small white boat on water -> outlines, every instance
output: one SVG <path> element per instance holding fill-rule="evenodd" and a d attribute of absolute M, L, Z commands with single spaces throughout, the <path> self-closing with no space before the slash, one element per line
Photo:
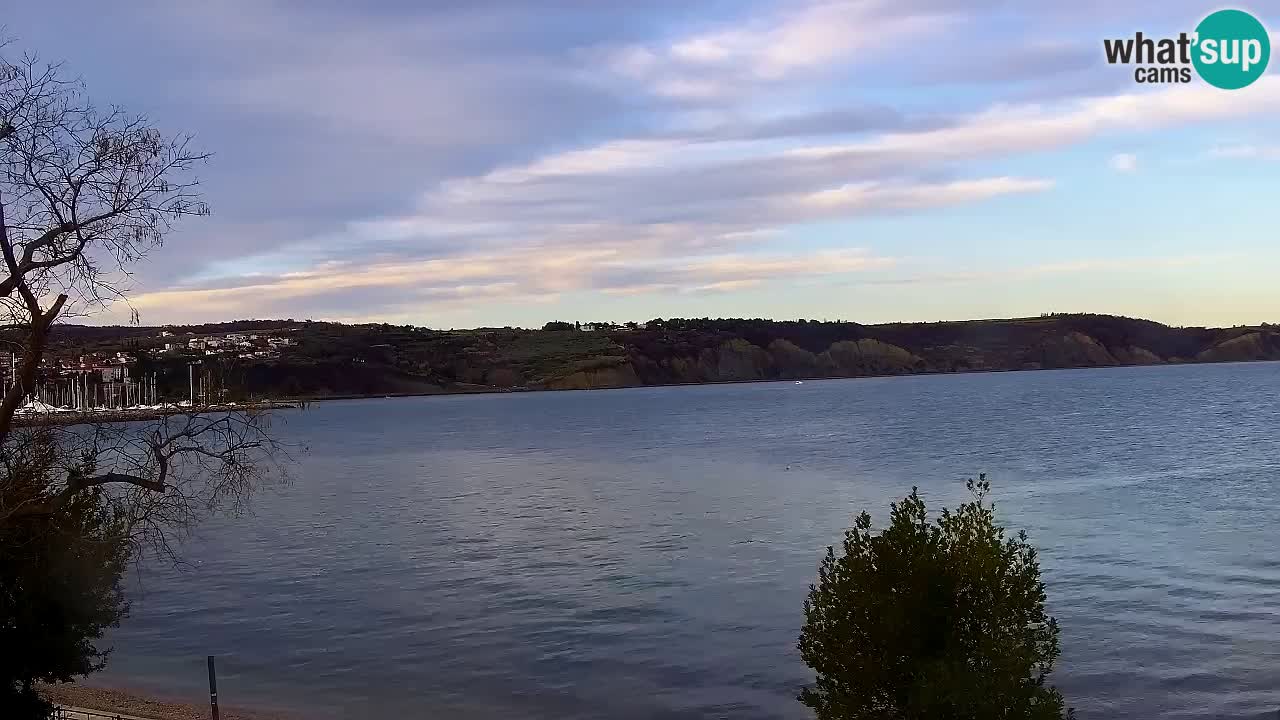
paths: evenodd
<path fill-rule="evenodd" d="M 797 385 L 802 385 L 803 383 L 803 381 L 796 380 L 795 383 Z"/>

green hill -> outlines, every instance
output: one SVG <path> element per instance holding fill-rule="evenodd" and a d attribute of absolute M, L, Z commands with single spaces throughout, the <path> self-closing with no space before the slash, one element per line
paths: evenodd
<path fill-rule="evenodd" d="M 191 359 L 189 352 L 161 353 L 165 341 L 233 333 L 256 333 L 290 338 L 294 343 L 270 358 L 204 357 L 205 364 L 223 374 L 225 385 L 255 396 L 299 397 L 614 387 L 642 385 L 907 374 L 1280 359 L 1280 328 L 1270 325 L 1217 329 L 1171 327 L 1145 320 L 1103 315 L 1056 315 L 1038 318 L 872 325 L 845 322 L 777 321 L 758 319 L 674 319 L 586 330 L 567 323 L 549 323 L 550 329 L 489 328 L 457 331 L 379 324 L 349 325 L 325 322 L 253 321 L 167 328 L 58 326 L 53 354 L 112 353 L 126 348 L 150 367 L 178 369 Z M 185 370 L 167 373 L 176 385 L 186 381 Z"/>

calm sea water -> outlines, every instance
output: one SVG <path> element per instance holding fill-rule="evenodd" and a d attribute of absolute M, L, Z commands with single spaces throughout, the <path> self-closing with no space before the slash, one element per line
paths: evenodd
<path fill-rule="evenodd" d="M 293 708 L 312 716 L 364 718 L 399 711 L 406 717 L 636 718 L 805 718 L 793 695 L 809 677 L 794 648 L 803 599 L 822 552 L 864 507 L 882 521 L 889 503 L 917 484 L 933 507 L 964 499 L 963 478 L 988 471 L 1001 516 L 1010 528 L 1024 528 L 1039 547 L 1052 610 L 1061 621 L 1063 654 L 1054 678 L 1084 719 L 1275 717 L 1280 698 L 1280 363 L 895 378 L 324 403 L 291 417 L 279 432 L 310 447 L 293 486 L 258 497 L 255 516 L 211 524 L 187 550 L 188 570 L 148 570 L 131 617 L 113 637 L 117 650 L 102 680 L 201 701 L 206 653 L 219 656 L 222 703 Z"/>

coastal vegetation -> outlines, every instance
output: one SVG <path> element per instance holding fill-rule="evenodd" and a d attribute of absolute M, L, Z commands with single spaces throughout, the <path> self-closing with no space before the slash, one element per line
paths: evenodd
<path fill-rule="evenodd" d="M 1062 694 L 1046 682 L 1059 653 L 1058 624 L 1045 610 L 1046 595 L 1035 550 L 1023 532 L 1009 538 L 996 522 L 994 506 L 985 500 L 991 486 L 984 475 L 966 484 L 975 498 L 931 521 L 917 489 L 892 507 L 888 527 L 874 532 L 870 515 L 863 512 L 845 534 L 840 554 L 829 546 L 804 606 L 805 621 L 798 645 L 803 660 L 816 674 L 815 682 L 801 691 L 799 699 L 813 710 L 818 720 L 975 720 L 993 718 L 1044 720 L 1069 717 Z"/>
<path fill-rule="evenodd" d="M 259 483 L 280 478 L 280 447 L 271 436 L 265 415 L 254 410 L 206 413 L 193 404 L 154 422 L 124 425 L 99 422 L 71 427 L 20 427 L 15 416 L 39 386 L 60 323 L 127 298 L 129 267 L 159 247 L 176 222 L 209 212 L 200 199 L 194 171 L 208 156 L 185 137 L 165 135 L 144 118 L 114 107 L 99 109 L 87 101 L 88 92 L 60 66 L 28 56 L 7 59 L 0 53 L 0 307 L 3 344 L 11 359 L 0 402 L 0 654 L 0 717 L 22 720 L 46 717 L 52 708 L 35 694 L 36 683 L 66 681 L 102 668 L 110 649 L 101 645 L 104 630 L 118 622 L 128 610 L 119 582 L 128 565 L 150 552 L 173 557 L 178 539 L 209 514 L 236 510 Z"/>
<path fill-rule="evenodd" d="M 153 327 L 56 326 L 51 333 L 51 354 L 72 359 L 94 352 L 108 357 L 124 350 L 139 359 L 141 374 L 156 375 L 163 396 L 186 397 L 189 362 L 198 361 L 227 388 L 246 397 L 284 398 L 613 387 L 720 382 L 1263 360 L 1280 360 L 1280 328 L 1270 325 L 1223 328 L 1173 327 L 1145 320 L 1105 315 L 1060 314 L 1022 319 L 868 325 L 843 321 L 740 319 L 661 319 L 625 324 L 554 321 L 540 329 L 500 328 L 445 330 L 413 326 L 277 320 L 240 321 L 205 325 Z M 247 334 L 291 342 L 269 357 L 243 357 L 187 348 L 187 341 Z"/>
<path fill-rule="evenodd" d="M 116 625 L 128 611 L 121 585 L 130 554 L 130 520 L 123 507 L 106 497 L 107 489 L 96 485 L 74 495 L 59 512 L 30 515 L 19 522 L 0 522 L 0 626 L 0 707 L 5 718 L 43 718 L 53 707 L 37 692 L 37 684 L 67 682 L 105 667 L 109 650 L 98 645 L 105 629 Z M 71 483 L 95 475 L 90 458 L 66 458 L 50 429 L 28 431 L 21 446 L 6 448 L 5 505 L 40 504 L 59 491 L 71 473 Z M 67 459 L 79 463 L 68 470 L 60 465 Z"/>

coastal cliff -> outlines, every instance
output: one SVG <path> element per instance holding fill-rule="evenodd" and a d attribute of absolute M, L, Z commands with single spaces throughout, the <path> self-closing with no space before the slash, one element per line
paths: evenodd
<path fill-rule="evenodd" d="M 1251 332 L 1221 342 L 1195 355 L 1197 362 L 1217 362 L 1267 360 L 1280 360 L 1280 336 L 1276 333 Z"/>
<path fill-rule="evenodd" d="M 218 333 L 269 332 L 290 339 L 286 350 L 271 358 L 202 358 L 205 367 L 216 368 L 225 385 L 247 395 L 273 398 L 495 391 L 592 389 L 651 385 L 1005 370 L 1020 370 L 1265 360 L 1280 360 L 1280 328 L 1271 325 L 1229 328 L 1178 328 L 1144 320 L 1102 315 L 1058 315 L 1036 318 L 955 322 L 871 325 L 845 322 L 781 321 L 742 319 L 671 319 L 627 326 L 580 326 L 558 322 L 550 329 L 490 328 L 446 331 L 404 326 L 282 321 L 245 321 L 215 325 L 165 328 L 56 326 L 57 351 L 69 354 L 133 349 L 147 372 L 156 372 L 179 393 L 186 389 L 188 356 L 157 351 L 158 336 L 212 336 Z"/>
<path fill-rule="evenodd" d="M 624 357 L 618 358 L 606 358 L 596 362 L 591 362 L 573 369 L 564 376 L 553 378 L 542 384 L 545 389 L 560 390 L 617 388 L 637 386 L 643 384 L 637 376 L 631 363 Z"/>

